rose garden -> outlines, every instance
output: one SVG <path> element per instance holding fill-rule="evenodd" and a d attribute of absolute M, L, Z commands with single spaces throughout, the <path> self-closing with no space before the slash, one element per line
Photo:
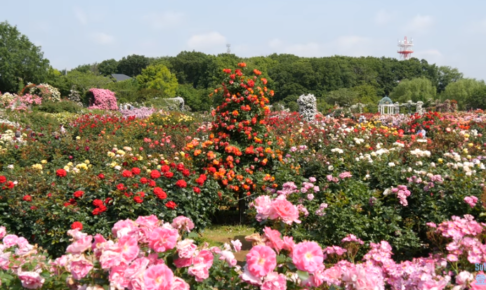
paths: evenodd
<path fill-rule="evenodd" d="M 78 105 L 79 100 L 66 99 L 50 85 L 29 85 L 18 94 L 4 93 L 0 98 L 3 105 L 0 144 L 0 225 L 0 280 L 3 289 L 354 289 L 481 289 L 476 277 L 482 273 L 477 266 L 486 263 L 485 125 L 486 116 L 476 112 L 441 113 L 429 111 L 406 115 L 364 114 L 366 121 L 325 116 L 310 109 L 310 115 L 271 110 L 269 106 L 274 93 L 261 73 L 241 62 L 237 68 L 225 68 L 221 87 L 215 89 L 210 97 L 217 105 L 211 114 L 177 112 L 145 107 L 119 111 L 115 94 L 109 90 L 93 89 L 89 91 L 90 102 L 85 109 Z M 223 223 L 232 224 L 242 222 L 252 231 L 245 237 L 215 244 L 203 239 L 206 230 Z M 46 104 L 76 109 L 61 113 L 36 110 Z M 426 130 L 426 136 L 417 133 L 419 126 Z M 239 251 L 245 251 L 242 259 L 236 259 Z"/>

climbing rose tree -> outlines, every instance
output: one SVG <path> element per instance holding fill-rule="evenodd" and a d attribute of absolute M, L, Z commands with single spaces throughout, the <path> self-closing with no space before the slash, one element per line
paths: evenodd
<path fill-rule="evenodd" d="M 89 90 L 89 93 L 92 94 L 92 98 L 90 98 L 90 105 L 89 109 L 95 109 L 112 110 L 116 110 L 118 109 L 116 97 L 114 92 L 111 91 L 106 89 L 99 89 L 93 88 Z"/>
<path fill-rule="evenodd" d="M 269 111 L 268 105 L 269 99 L 274 93 L 266 87 L 267 80 L 260 77 L 261 72 L 255 69 L 248 74 L 244 74 L 246 64 L 241 62 L 236 70 L 224 69 L 225 77 L 220 88 L 215 89 L 212 95 L 216 100 L 220 100 L 220 104 L 212 113 L 214 119 L 212 123 L 212 131 L 207 141 L 203 141 L 195 139 L 188 144 L 185 149 L 188 153 L 186 157 L 193 160 L 197 166 L 207 171 L 212 177 L 218 181 L 230 199 L 235 195 L 242 196 L 249 195 L 270 185 L 273 180 L 271 173 L 274 168 L 275 160 L 282 160 L 282 152 L 275 149 L 276 139 L 267 125 L 265 118 Z"/>

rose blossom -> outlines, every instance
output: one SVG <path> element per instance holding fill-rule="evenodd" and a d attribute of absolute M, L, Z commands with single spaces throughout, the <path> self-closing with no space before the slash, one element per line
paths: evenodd
<path fill-rule="evenodd" d="M 191 219 L 188 218 L 184 216 L 178 216 L 173 220 L 172 225 L 175 228 L 179 230 L 181 230 L 189 232 L 193 229 L 194 229 L 194 224 Z"/>
<path fill-rule="evenodd" d="M 280 196 L 280 197 L 276 199 L 272 202 L 272 206 L 274 209 L 277 216 L 282 219 L 283 222 L 290 225 L 294 222 L 296 223 L 300 223 L 300 220 L 298 220 L 299 216 L 299 211 L 297 207 L 292 204 L 292 203 L 285 199 L 285 196 Z"/>
<path fill-rule="evenodd" d="M 276 254 L 270 247 L 266 246 L 255 246 L 249 252 L 246 257 L 248 267 L 247 267 L 250 274 L 256 277 L 260 278 L 265 276 L 274 270 L 276 266 Z"/>
<path fill-rule="evenodd" d="M 264 235 L 267 239 L 266 245 L 271 247 L 275 249 L 278 253 L 283 247 L 283 241 L 282 241 L 280 232 L 276 230 L 274 230 L 268 227 L 265 227 L 263 231 Z"/>
<path fill-rule="evenodd" d="M 174 277 L 173 281 L 172 282 L 172 286 L 171 290 L 189 290 L 190 288 L 189 284 L 187 283 L 182 279 L 178 277 Z"/>
<path fill-rule="evenodd" d="M 468 196 L 464 198 L 464 200 L 472 209 L 475 206 L 478 200 L 479 199 L 475 196 Z"/>
<path fill-rule="evenodd" d="M 83 278 L 90 272 L 93 267 L 93 264 L 89 261 L 84 258 L 84 256 L 79 256 L 75 259 L 71 260 L 70 267 L 71 271 L 71 275 L 72 273 L 74 279 L 79 280 Z"/>
<path fill-rule="evenodd" d="M 234 248 L 235 252 L 237 252 L 241 251 L 242 245 L 241 241 L 239 240 L 232 240 L 231 242 Z"/>
<path fill-rule="evenodd" d="M 195 278 L 197 282 L 201 282 L 209 277 L 209 270 L 212 266 L 214 257 L 213 256 L 211 252 L 207 250 L 203 250 L 198 253 L 196 257 L 193 258 L 193 265 L 188 269 L 188 273 L 191 275 L 195 276 Z"/>
<path fill-rule="evenodd" d="M 146 270 L 144 274 L 144 278 L 146 290 L 171 290 L 173 278 L 174 278 L 173 272 L 164 264 L 160 264 L 158 265 L 152 265 Z"/>
<path fill-rule="evenodd" d="M 320 246 L 315 242 L 302 242 L 296 245 L 295 244 L 292 254 L 292 258 L 293 262 L 298 270 L 305 271 L 312 273 L 319 269 L 323 263 L 324 257 L 323 252 Z"/>
<path fill-rule="evenodd" d="M 286 290 L 286 278 L 283 274 L 279 274 L 275 272 L 271 272 L 273 273 L 269 273 L 265 279 L 265 281 L 261 287 L 261 290 Z"/>
<path fill-rule="evenodd" d="M 197 248 L 198 247 L 194 244 L 193 243 L 194 241 L 190 239 L 186 239 L 177 243 L 176 247 L 178 254 L 180 258 L 192 258 L 192 257 L 195 252 Z"/>
<path fill-rule="evenodd" d="M 175 247 L 178 237 L 178 233 L 176 229 L 156 228 L 150 234 L 148 238 L 150 247 L 157 252 L 164 252 L 171 249 Z"/>
<path fill-rule="evenodd" d="M 22 285 L 22 287 L 29 289 L 37 289 L 42 287 L 45 280 L 43 277 L 41 277 L 39 273 L 35 272 L 21 272 L 17 275 L 21 281 Z"/>

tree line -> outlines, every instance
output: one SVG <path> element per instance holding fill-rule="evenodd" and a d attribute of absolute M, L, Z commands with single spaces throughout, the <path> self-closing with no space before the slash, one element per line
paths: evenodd
<path fill-rule="evenodd" d="M 318 101 L 318 109 L 324 112 L 335 105 L 348 106 L 358 102 L 373 105 L 387 94 L 394 102 L 443 100 L 457 100 L 460 109 L 479 108 L 486 108 L 486 85 L 483 81 L 465 78 L 457 69 L 446 66 L 438 66 L 416 58 L 403 61 L 392 58 L 334 56 L 313 58 L 301 57 L 289 54 L 275 54 L 246 58 L 227 53 L 212 55 L 194 51 L 184 51 L 175 56 L 169 56 L 153 58 L 140 55 L 130 55 L 118 60 L 112 59 L 105 60 L 98 63 L 81 65 L 69 71 L 60 71 L 51 67 L 48 60 L 44 58 L 41 49 L 33 44 L 13 26 L 3 21 L 0 25 L 0 91 L 15 92 L 28 82 L 46 82 L 60 89 L 62 95 L 68 95 L 72 89 L 83 93 L 93 87 L 109 89 L 116 92 L 118 99 L 122 102 L 153 104 L 166 97 L 182 96 L 194 111 L 207 111 L 212 105 L 208 95 L 219 84 L 224 68 L 235 68 L 239 62 L 246 62 L 249 68 L 260 70 L 275 93 L 272 103 L 279 103 L 293 110 L 297 110 L 298 106 L 296 101 L 300 95 L 310 93 L 315 95 Z M 110 76 L 113 74 L 125 74 L 133 79 L 117 82 Z"/>

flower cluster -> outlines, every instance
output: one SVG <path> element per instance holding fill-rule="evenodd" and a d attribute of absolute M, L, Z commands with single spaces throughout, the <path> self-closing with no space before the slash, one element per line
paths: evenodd
<path fill-rule="evenodd" d="M 92 109 L 115 110 L 118 110 L 117 101 L 115 94 L 115 93 L 109 90 L 105 89 L 97 89 L 93 88 L 88 91 L 91 93 L 92 97 L 90 100 L 90 104 L 89 108 Z"/>

